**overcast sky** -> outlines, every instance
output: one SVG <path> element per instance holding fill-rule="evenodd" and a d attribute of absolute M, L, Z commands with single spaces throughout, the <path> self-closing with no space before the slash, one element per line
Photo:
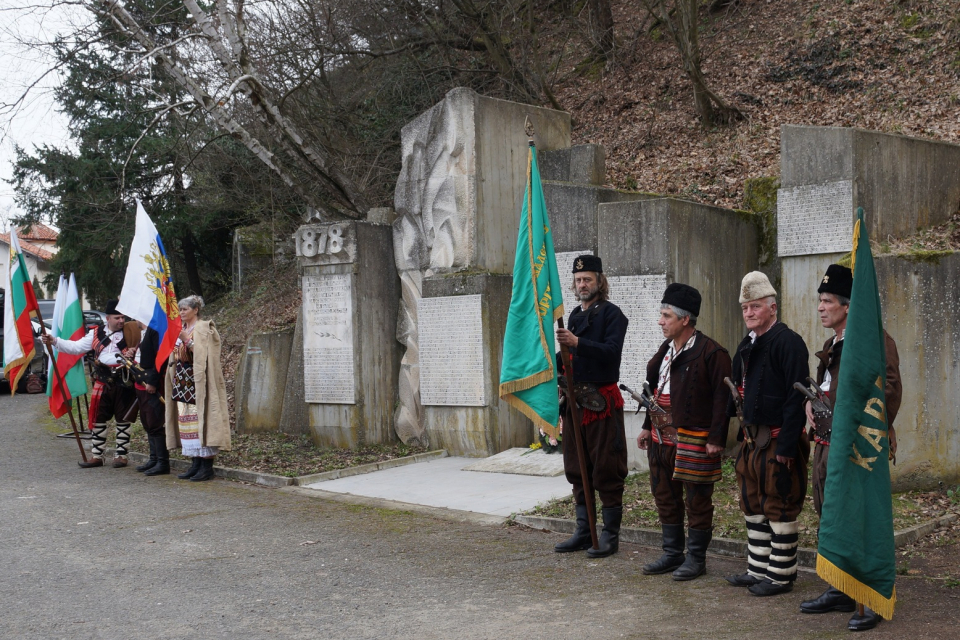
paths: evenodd
<path fill-rule="evenodd" d="M 28 86 L 37 81 L 51 65 L 50 60 L 40 49 L 22 44 L 27 43 L 49 42 L 59 33 L 70 32 L 70 23 L 76 18 L 76 9 L 50 8 L 42 7 L 44 0 L 38 0 L 39 4 L 26 0 L 0 0 L 0 104 L 7 104 L 18 100 Z M 20 212 L 13 199 L 13 188 L 7 182 L 12 176 L 11 164 L 14 159 L 14 145 L 32 150 L 35 145 L 47 144 L 64 147 L 68 142 L 67 122 L 56 110 L 52 92 L 59 82 L 59 76 L 52 74 L 42 79 L 14 114 L 4 109 L 0 119 L 0 211 L 0 229 L 6 229 L 6 218 Z"/>

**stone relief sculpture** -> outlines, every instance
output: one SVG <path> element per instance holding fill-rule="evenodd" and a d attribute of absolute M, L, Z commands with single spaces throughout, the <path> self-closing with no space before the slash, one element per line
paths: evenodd
<path fill-rule="evenodd" d="M 407 348 L 401 362 L 399 385 L 399 405 L 395 413 L 395 428 L 401 440 L 409 444 L 428 444 L 422 420 L 417 319 L 417 302 L 422 296 L 422 281 L 425 276 L 464 269 L 470 266 L 474 254 L 475 194 L 474 93 L 467 89 L 454 89 L 439 103 L 402 129 L 402 166 L 395 192 L 395 207 L 398 217 L 393 224 L 394 255 L 401 281 L 402 295 L 397 326 L 397 339 Z"/>

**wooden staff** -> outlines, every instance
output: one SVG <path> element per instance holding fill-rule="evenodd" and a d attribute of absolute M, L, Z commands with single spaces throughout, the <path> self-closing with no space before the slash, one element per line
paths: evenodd
<path fill-rule="evenodd" d="M 67 400 L 73 400 L 69 395 L 69 390 L 60 374 L 56 364 L 56 358 L 54 354 L 52 344 L 46 344 L 47 351 L 52 361 L 55 376 L 58 383 Z M 73 433 L 82 457 L 84 463 L 88 462 L 85 450 L 81 442 L 75 419 L 71 409 L 68 413 L 71 422 Z M 37 317 L 41 330 L 41 336 L 47 336 L 41 313 L 38 308 L 36 311 Z"/>
<path fill-rule="evenodd" d="M 592 484 L 587 469 L 583 439 L 581 418 L 574 393 L 574 372 L 572 356 L 567 346 L 560 344 L 561 354 L 566 374 L 566 387 L 567 402 L 573 422 L 574 439 L 577 452 L 588 517 L 592 543 L 594 549 L 599 549 L 599 545 L 596 527 L 596 519 L 594 498 Z M 564 329 L 564 323 L 562 318 L 558 318 L 557 323 L 559 329 Z"/>

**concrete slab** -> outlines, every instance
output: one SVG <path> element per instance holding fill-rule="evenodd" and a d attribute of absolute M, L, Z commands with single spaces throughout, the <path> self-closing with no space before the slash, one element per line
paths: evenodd
<path fill-rule="evenodd" d="M 378 498 L 395 501 L 505 517 L 513 513 L 530 509 L 541 503 L 571 494 L 571 487 L 563 476 L 547 477 L 465 471 L 464 468 L 477 462 L 476 458 L 449 457 L 352 477 L 305 485 L 306 489 Z"/>
<path fill-rule="evenodd" d="M 561 453 L 547 454 L 541 450 L 533 450 L 529 448 L 512 448 L 497 454 L 480 460 L 464 467 L 464 471 L 471 471 L 549 477 L 555 477 L 563 474 L 563 461 Z"/>

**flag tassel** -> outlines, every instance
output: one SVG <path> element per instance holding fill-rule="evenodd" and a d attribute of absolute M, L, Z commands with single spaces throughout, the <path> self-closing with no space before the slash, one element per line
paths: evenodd
<path fill-rule="evenodd" d="M 892 620 L 896 598 L 896 590 L 894 586 L 891 596 L 887 598 L 878 592 L 835 565 L 822 555 L 818 555 L 816 571 L 819 576 L 832 586 L 852 598 L 858 603 L 869 607 L 886 620 Z"/>

